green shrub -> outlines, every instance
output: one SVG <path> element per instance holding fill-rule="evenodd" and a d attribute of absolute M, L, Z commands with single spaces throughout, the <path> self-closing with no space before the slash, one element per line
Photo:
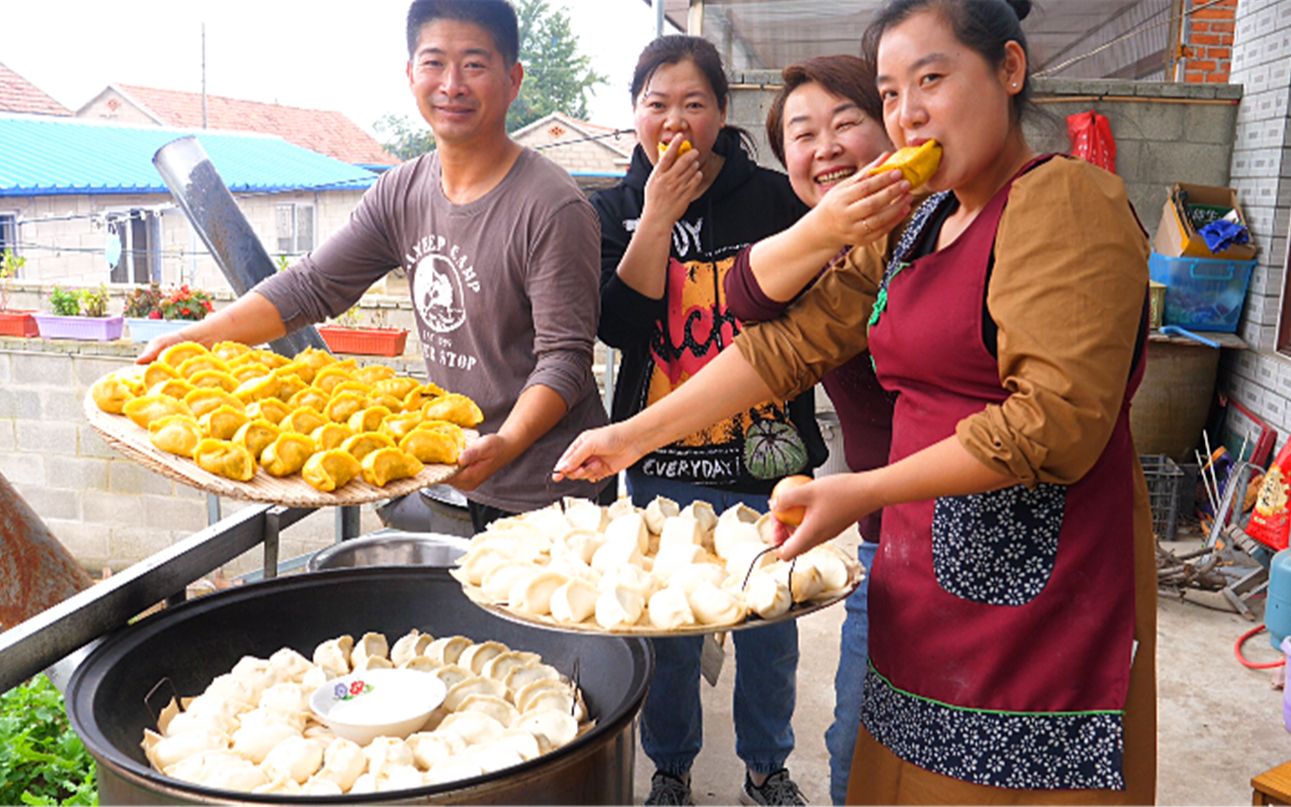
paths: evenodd
<path fill-rule="evenodd" d="M 107 307 L 109 299 L 109 295 L 105 283 L 96 290 L 87 289 L 80 291 L 81 315 L 88 317 L 105 317 L 107 313 Z"/>
<path fill-rule="evenodd" d="M 70 726 L 63 704 L 63 698 L 46 676 L 40 675 L 0 696 L 0 804 L 49 805 L 98 805 L 98 799 L 93 760 Z"/>
<path fill-rule="evenodd" d="M 61 316 L 77 316 L 80 312 L 80 295 L 75 291 L 68 290 L 56 285 L 50 295 L 50 304 L 54 313 Z"/>

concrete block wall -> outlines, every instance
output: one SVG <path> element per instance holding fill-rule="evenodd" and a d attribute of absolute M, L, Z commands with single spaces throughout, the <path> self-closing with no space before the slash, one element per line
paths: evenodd
<path fill-rule="evenodd" d="M 1291 123 L 1288 107 L 1291 97 L 1291 0 L 1241 0 L 1237 8 L 1231 81 L 1244 85 L 1245 95 L 1237 120 L 1231 179 L 1260 248 L 1239 333 L 1250 346 L 1248 351 L 1227 351 L 1221 370 L 1221 386 L 1278 430 L 1278 447 L 1284 445 L 1291 430 L 1291 358 L 1279 351 L 1278 332 L 1285 317 L 1288 230 L 1291 223 Z"/>

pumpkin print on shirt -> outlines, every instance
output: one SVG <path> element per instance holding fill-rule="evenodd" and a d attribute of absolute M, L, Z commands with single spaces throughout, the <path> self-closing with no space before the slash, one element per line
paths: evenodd
<path fill-rule="evenodd" d="M 746 476 L 770 481 L 802 470 L 808 464 L 808 451 L 800 434 L 790 421 L 786 402 L 767 402 L 690 435 L 656 453 L 643 463 L 642 470 L 651 476 L 728 485 Z M 723 280 L 734 264 L 734 256 L 714 261 L 669 259 L 664 319 L 653 335 L 650 346 L 651 372 L 644 393 L 646 407 L 675 391 L 731 343 L 741 329 L 738 320 L 727 311 Z"/>

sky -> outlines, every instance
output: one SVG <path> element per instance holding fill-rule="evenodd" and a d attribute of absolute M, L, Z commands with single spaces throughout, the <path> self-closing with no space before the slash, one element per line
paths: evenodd
<path fill-rule="evenodd" d="M 206 89 L 209 94 L 302 107 L 339 111 L 367 130 L 388 112 L 421 124 L 404 75 L 407 56 L 403 27 L 409 0 L 115 0 L 5 0 L 0 61 L 74 112 L 111 83 L 200 92 L 202 79 L 202 26 L 205 22 Z M 609 78 L 592 96 L 588 116 L 594 123 L 630 127 L 632 118 L 627 89 L 638 53 L 654 35 L 654 11 L 642 0 L 548 0 L 551 8 L 568 8 L 580 50 L 592 58 L 594 69 Z"/>

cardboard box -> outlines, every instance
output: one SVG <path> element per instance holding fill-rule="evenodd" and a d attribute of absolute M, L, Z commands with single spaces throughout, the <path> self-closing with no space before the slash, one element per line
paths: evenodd
<path fill-rule="evenodd" d="M 1167 285 L 1150 279 L 1149 286 L 1149 328 L 1154 331 L 1161 328 L 1163 324 L 1165 297 Z"/>
<path fill-rule="evenodd" d="M 1180 198 L 1186 198 L 1188 207 L 1200 207 L 1203 211 L 1208 208 L 1220 218 L 1227 210 L 1236 210 L 1241 224 L 1249 229 L 1249 225 L 1238 203 L 1236 192 L 1230 188 L 1177 183 L 1170 189 L 1154 240 L 1154 250 L 1164 256 L 1171 257 L 1189 256 L 1203 258 L 1245 261 L 1253 259 L 1257 252 L 1253 232 L 1247 244 L 1234 244 L 1217 253 L 1211 252 L 1189 216 L 1180 203 Z"/>

